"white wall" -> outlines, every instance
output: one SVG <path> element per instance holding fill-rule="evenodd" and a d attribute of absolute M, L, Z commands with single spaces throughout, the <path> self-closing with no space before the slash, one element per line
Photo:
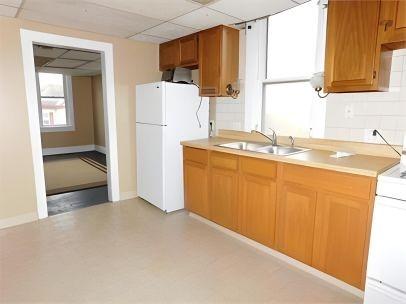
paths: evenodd
<path fill-rule="evenodd" d="M 383 143 L 380 138 L 371 136 L 373 129 L 378 129 L 382 134 L 390 143 L 402 145 L 403 141 L 403 136 L 406 132 L 406 49 L 394 51 L 393 57 L 389 92 L 330 94 L 326 99 L 326 124 L 325 137 L 331 139 L 346 140 Z"/>

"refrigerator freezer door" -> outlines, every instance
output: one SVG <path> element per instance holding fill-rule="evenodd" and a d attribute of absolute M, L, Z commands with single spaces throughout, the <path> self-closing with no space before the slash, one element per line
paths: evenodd
<path fill-rule="evenodd" d="M 136 90 L 136 122 L 138 123 L 160 125 L 166 125 L 166 105 L 164 96 L 165 96 L 165 82 L 157 82 L 159 83 L 154 83 L 139 85 L 137 85 Z"/>
<path fill-rule="evenodd" d="M 163 137 L 164 127 L 153 125 L 141 124 L 137 123 L 136 130 L 137 167 L 137 187 L 138 195 L 142 198 L 161 209 L 164 210 L 164 177 L 163 154 Z"/>
<path fill-rule="evenodd" d="M 406 294 L 403 293 L 372 280 L 367 280 L 366 285 L 364 299 L 364 304 L 406 304 Z"/>
<path fill-rule="evenodd" d="M 406 243 L 405 239 L 406 227 L 406 202 L 385 197 L 377 196 L 375 202 L 372 227 L 371 238 L 369 253 L 367 273 L 367 277 L 382 282 L 387 285 L 406 293 Z"/>

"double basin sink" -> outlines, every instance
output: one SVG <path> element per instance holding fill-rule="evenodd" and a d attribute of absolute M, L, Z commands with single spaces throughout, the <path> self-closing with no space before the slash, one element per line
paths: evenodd
<path fill-rule="evenodd" d="M 216 145 L 219 147 L 227 148 L 245 151 L 255 152 L 275 155 L 286 156 L 295 154 L 311 150 L 309 149 L 301 148 L 288 146 L 284 146 L 264 144 L 259 143 L 245 142 L 234 142 Z"/>

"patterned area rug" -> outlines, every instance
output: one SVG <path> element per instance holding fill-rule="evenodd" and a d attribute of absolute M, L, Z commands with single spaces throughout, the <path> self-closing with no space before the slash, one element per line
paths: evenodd
<path fill-rule="evenodd" d="M 88 157 L 74 157 L 76 158 L 49 160 L 44 161 L 44 169 L 47 195 L 52 195 L 67 192 L 96 187 L 107 185 L 107 167 Z"/>

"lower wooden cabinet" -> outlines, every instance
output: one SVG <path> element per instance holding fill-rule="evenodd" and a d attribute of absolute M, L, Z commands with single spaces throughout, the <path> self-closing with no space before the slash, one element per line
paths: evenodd
<path fill-rule="evenodd" d="M 277 214 L 276 219 L 276 249 L 289 256 L 306 264 L 311 265 L 313 248 L 314 225 L 316 210 L 317 192 L 310 188 L 299 185 L 287 183 L 283 183 L 278 190 Z"/>
<path fill-rule="evenodd" d="M 222 153 L 212 153 L 210 159 L 210 219 L 220 225 L 235 231 L 237 230 L 238 204 L 238 158 L 233 155 Z"/>
<path fill-rule="evenodd" d="M 370 205 L 368 201 L 330 193 L 328 194 L 322 193 L 318 195 L 317 203 L 315 227 L 313 257 L 313 267 L 331 275 L 361 289 L 364 288 L 366 261 L 365 257 L 366 245 L 368 243 L 367 236 L 368 221 L 370 210 Z"/>
<path fill-rule="evenodd" d="M 189 148 L 184 148 L 184 176 L 186 209 L 225 227 L 287 255 L 360 289 L 364 289 L 370 230 L 376 182 L 375 178 L 271 161 L 225 153 Z"/>
<path fill-rule="evenodd" d="M 240 211 L 240 231 L 246 236 L 269 247 L 274 247 L 275 231 L 276 194 L 276 162 L 259 160 L 248 158 L 241 158 L 240 162 L 241 166 L 239 199 Z"/>
<path fill-rule="evenodd" d="M 184 147 L 184 191 L 185 207 L 187 210 L 209 219 L 208 183 L 208 153 L 204 150 L 195 149 Z"/>

